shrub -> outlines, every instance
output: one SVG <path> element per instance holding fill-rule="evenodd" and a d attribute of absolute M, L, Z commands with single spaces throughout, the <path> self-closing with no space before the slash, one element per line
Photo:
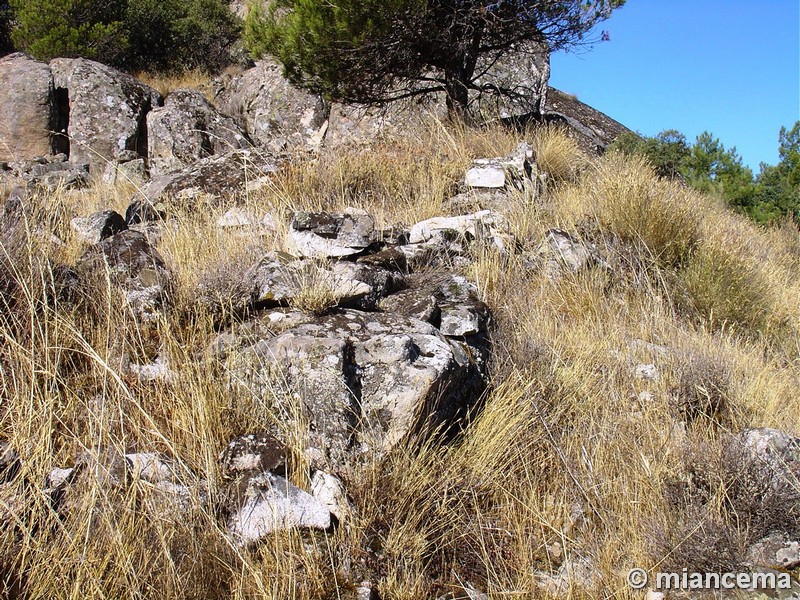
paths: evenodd
<path fill-rule="evenodd" d="M 222 69 L 230 63 L 230 48 L 237 39 L 240 31 L 240 21 L 222 0 L 193 0 L 186 2 L 179 0 L 130 0 L 126 18 L 126 25 L 131 46 L 125 65 L 132 70 L 183 71 L 199 68 L 214 72 Z"/>
<path fill-rule="evenodd" d="M 602 228 L 620 240 L 641 249 L 657 267 L 676 267 L 685 263 L 697 245 L 700 237 L 699 229 L 701 217 L 686 190 L 673 183 L 659 180 L 643 159 L 630 160 L 611 155 L 600 163 L 597 174 L 591 185 L 592 197 L 590 206 L 591 216 Z"/>
<path fill-rule="evenodd" d="M 12 37 L 15 46 L 42 60 L 49 60 L 55 57 L 84 57 L 111 64 L 119 64 L 124 58 L 128 45 L 126 28 L 124 24 L 126 4 L 109 0 L 9 0 L 15 15 Z"/>
<path fill-rule="evenodd" d="M 15 13 L 15 23 L 12 34 L 15 45 L 38 59 L 47 60 L 56 57 L 85 57 L 118 67 L 133 70 L 178 71 L 197 68 L 215 71 L 229 64 L 229 49 L 239 35 L 240 22 L 223 0 L 130 0 L 119 2 L 112 0 L 10 0 Z"/>

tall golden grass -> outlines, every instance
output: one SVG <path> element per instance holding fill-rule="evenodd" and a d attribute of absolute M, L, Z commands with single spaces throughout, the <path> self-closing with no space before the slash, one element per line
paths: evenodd
<path fill-rule="evenodd" d="M 700 452 L 719 449 L 725 434 L 756 425 L 798 431 L 798 257 L 796 230 L 761 230 L 706 197 L 656 177 L 645 163 L 616 156 L 582 157 L 560 131 L 454 130 L 434 125 L 418 137 L 298 162 L 277 175 L 268 187 L 245 198 L 246 209 L 286 222 L 291 210 L 362 208 L 374 214 L 379 227 L 412 222 L 439 214 L 473 157 L 506 155 L 523 139 L 533 141 L 543 169 L 559 182 L 544 198 L 512 197 L 507 217 L 525 247 L 519 256 L 480 249 L 467 272 L 494 313 L 492 384 L 484 409 L 452 446 L 403 447 L 345 480 L 355 513 L 332 533 L 278 533 L 255 549 L 241 549 L 229 539 L 216 513 L 225 487 L 216 456 L 232 436 L 263 428 L 276 416 L 228 384 L 207 351 L 220 321 L 197 307 L 198 284 L 218 286 L 221 298 L 240 272 L 229 267 L 282 244 L 282 232 L 249 235 L 215 226 L 225 207 L 184 208 L 165 229 L 157 246 L 177 280 L 173 307 L 158 323 L 138 323 L 104 282 L 77 306 L 48 300 L 48 285 L 56 264 L 73 264 L 85 247 L 67 225 L 70 217 L 100 208 L 125 209 L 128 191 L 102 188 L 36 199 L 20 238 L 2 240 L 0 263 L 5 302 L 0 315 L 0 432 L 24 457 L 19 477 L 0 485 L 0 573 L 5 595 L 29 598 L 353 598 L 357 584 L 369 580 L 385 599 L 434 598 L 449 591 L 462 598 L 470 585 L 492 597 L 633 597 L 624 580 L 630 567 L 656 568 L 674 558 L 712 552 L 711 537 L 691 536 L 691 549 L 671 534 L 668 549 L 653 543 L 654 536 L 709 521 L 724 538 L 752 543 L 745 516 L 728 513 L 722 500 L 731 479 L 712 475 L 706 513 L 677 512 L 669 494 Z M 190 507 L 179 519 L 153 518 L 159 493 L 142 481 L 119 489 L 87 476 L 74 486 L 67 518 L 56 514 L 41 489 L 51 468 L 72 465 L 78 453 L 105 451 L 162 451 L 186 465 L 181 474 L 191 490 Z M 612 267 L 549 278 L 523 258 L 537 252 L 545 230 L 561 227 L 598 246 Z M 130 361 L 151 361 L 157 354 L 168 359 L 177 379 L 142 383 L 124 366 Z M 549 588 L 542 583 L 562 565 L 587 561 L 595 575 Z M 660 376 L 652 381 L 635 377 L 635 367 L 655 363 Z M 312 289 L 298 308 L 316 310 L 320 291 Z M 63 245 L 40 233 L 45 225 L 56 231 Z M 301 470 L 294 477 L 301 487 L 309 483 Z"/>

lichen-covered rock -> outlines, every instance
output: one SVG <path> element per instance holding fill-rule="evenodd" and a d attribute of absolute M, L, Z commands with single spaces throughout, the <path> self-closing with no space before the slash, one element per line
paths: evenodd
<path fill-rule="evenodd" d="M 353 209 L 340 213 L 319 213 L 297 212 L 292 217 L 289 233 L 289 240 L 298 255 L 311 258 L 325 258 L 349 256 L 361 252 L 375 241 L 375 228 L 374 219 L 364 211 Z"/>
<path fill-rule="evenodd" d="M 124 218 L 116 212 L 112 210 L 107 210 L 94 213 L 86 217 L 75 217 L 70 221 L 70 225 L 78 234 L 83 240 L 91 244 L 95 244 L 112 236 L 128 228 Z"/>
<path fill-rule="evenodd" d="M 162 102 L 158 92 L 129 75 L 102 64 L 82 58 L 58 58 L 51 61 L 50 65 L 56 90 L 65 88 L 69 101 L 69 155 L 72 162 L 89 164 L 91 177 L 98 180 L 104 173 L 107 162 L 117 160 L 125 151 L 133 151 L 143 158 L 147 156 L 147 134 L 145 123 L 147 113 Z"/>
<path fill-rule="evenodd" d="M 246 135 L 232 118 L 223 115 L 217 111 L 198 90 L 180 89 L 168 94 L 163 107 L 156 108 L 147 115 L 150 171 L 153 176 L 179 170 L 211 155 L 223 154 L 231 150 L 244 149 L 250 146 Z"/>
<path fill-rule="evenodd" d="M 234 382 L 259 398 L 276 402 L 273 413 L 295 425 L 299 413 L 308 427 L 307 438 L 311 447 L 319 449 L 331 464 L 343 464 L 363 452 L 383 454 L 405 437 L 441 426 L 453 426 L 477 400 L 485 386 L 483 366 L 469 357 L 481 353 L 476 347 L 467 352 L 466 341 L 449 341 L 434 325 L 393 313 L 368 313 L 346 309 L 291 328 L 275 337 L 264 339 L 229 356 L 226 365 Z"/>
<path fill-rule="evenodd" d="M 747 561 L 752 566 L 772 569 L 789 570 L 796 569 L 800 564 L 800 541 L 789 539 L 784 533 L 774 533 L 758 541 L 749 548 L 747 554 Z"/>
<path fill-rule="evenodd" d="M 529 144 L 522 142 L 510 156 L 503 158 L 477 159 L 473 162 L 473 166 L 466 172 L 464 184 L 469 188 L 487 188 L 491 189 L 524 190 L 530 188 L 534 184 L 532 179 L 533 165 L 529 161 L 532 157 L 533 151 Z"/>
<path fill-rule="evenodd" d="M 441 239 L 449 233 L 465 237 L 470 240 L 478 238 L 489 239 L 499 232 L 505 233 L 507 227 L 505 219 L 500 214 L 485 210 L 473 214 L 448 217 L 435 217 L 418 223 L 412 226 L 409 235 L 409 244 L 416 244 Z"/>
<path fill-rule="evenodd" d="M 539 256 L 543 258 L 545 272 L 550 279 L 555 279 L 565 272 L 577 273 L 597 265 L 603 268 L 610 268 L 608 264 L 602 257 L 594 245 L 580 240 L 575 236 L 566 231 L 559 229 L 551 229 L 546 232 L 544 240 L 538 250 Z"/>
<path fill-rule="evenodd" d="M 143 234 L 130 230 L 124 230 L 89 248 L 79 260 L 77 270 L 82 279 L 89 281 L 103 281 L 107 268 L 112 282 L 124 291 L 129 306 L 139 316 L 146 319 L 154 318 L 166 305 L 171 289 L 171 276 L 160 254 L 149 243 Z"/>
<path fill-rule="evenodd" d="M 323 471 L 316 471 L 311 482 L 311 494 L 327 507 L 331 513 L 340 521 L 344 520 L 350 513 L 352 509 L 347 499 L 345 488 L 341 480 L 337 477 Z"/>
<path fill-rule="evenodd" d="M 248 183 L 254 180 L 262 180 L 277 171 L 277 162 L 261 152 L 255 153 L 248 150 L 232 150 L 225 153 L 204 158 L 181 170 L 155 177 L 141 189 L 135 200 L 144 201 L 154 204 L 172 199 L 190 201 L 204 195 L 209 196 L 218 201 L 233 199 L 245 192 Z"/>
<path fill-rule="evenodd" d="M 58 113 L 55 101 L 52 75 L 48 65 L 34 60 L 24 54 L 16 53 L 0 58 L 0 161 L 14 161 L 52 154 L 54 150 L 53 132 L 57 130 Z"/>
<path fill-rule="evenodd" d="M 253 142 L 269 151 L 280 151 L 287 147 L 318 146 L 324 136 L 329 110 L 328 106 L 321 97 L 292 86 L 283 76 L 281 66 L 269 60 L 261 60 L 253 67 L 223 83 L 223 89 L 214 100 L 222 112 L 235 118 Z"/>
<path fill-rule="evenodd" d="M 220 461 L 224 472 L 228 475 L 235 475 L 250 472 L 265 472 L 269 471 L 278 474 L 285 474 L 289 450 L 285 445 L 267 431 L 239 436 L 230 441 L 220 455 Z"/>

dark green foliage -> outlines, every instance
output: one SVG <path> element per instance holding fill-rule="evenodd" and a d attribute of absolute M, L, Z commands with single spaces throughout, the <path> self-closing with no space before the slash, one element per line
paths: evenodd
<path fill-rule="evenodd" d="M 659 175 L 667 177 L 680 177 L 695 189 L 721 196 L 732 206 L 762 224 L 774 223 L 786 217 L 797 218 L 800 213 L 800 120 L 790 131 L 782 127 L 779 137 L 780 146 L 779 150 L 780 162 L 775 166 L 762 164 L 760 174 L 754 178 L 752 171 L 744 165 L 735 148 L 727 149 L 707 131 L 699 135 L 693 145 L 688 144 L 685 137 L 679 131 L 667 130 L 654 137 L 646 137 L 631 133 L 620 136 L 610 149 L 630 154 L 643 154 L 649 159 Z"/>
<path fill-rule="evenodd" d="M 594 24 L 608 17 L 613 9 L 623 4 L 625 0 L 543 0 L 498 0 L 489 4 L 484 0 L 463 0 L 455 3 L 440 0 L 274 0 L 267 10 L 256 9 L 250 12 L 245 29 L 245 44 L 254 55 L 273 54 L 284 66 L 288 78 L 295 83 L 333 98 L 351 102 L 372 104 L 435 92 L 446 92 L 450 111 L 461 114 L 466 112 L 470 91 L 503 93 L 497 86 L 475 83 L 486 67 L 510 52 L 522 53 L 546 44 L 552 51 L 577 44 Z"/>
<path fill-rule="evenodd" d="M 48 60 L 54 57 L 85 57 L 130 70 L 176 71 L 195 68 L 217 71 L 229 62 L 228 50 L 240 33 L 240 22 L 222 0 L 9 0 L 16 15 L 12 35 L 15 46 L 42 60 Z"/>
<path fill-rule="evenodd" d="M 12 32 L 12 39 L 16 48 L 23 50 L 44 61 L 56 57 L 74 57 L 81 56 L 116 65 L 124 56 L 127 49 L 127 40 L 124 22 L 126 3 L 113 0 L 10 0 L 10 5 L 14 12 L 14 26 Z"/>
<path fill-rule="evenodd" d="M 7 0 L 0 0 L 0 57 L 9 53 L 13 50 L 13 45 L 11 39 L 11 26 L 12 12 Z"/>
<path fill-rule="evenodd" d="M 230 63 L 229 49 L 239 36 L 240 24 L 238 19 L 221 0 L 129 0 L 126 23 L 128 28 L 131 49 L 127 61 L 127 67 L 134 70 L 175 71 L 199 68 L 214 72 Z"/>

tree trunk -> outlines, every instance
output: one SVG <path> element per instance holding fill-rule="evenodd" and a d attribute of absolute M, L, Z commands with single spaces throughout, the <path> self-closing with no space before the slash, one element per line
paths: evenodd
<path fill-rule="evenodd" d="M 447 96 L 446 103 L 449 117 L 454 120 L 466 120 L 468 116 L 468 110 L 469 92 L 465 80 L 464 74 L 462 69 L 454 68 L 445 70 L 445 84 Z"/>

